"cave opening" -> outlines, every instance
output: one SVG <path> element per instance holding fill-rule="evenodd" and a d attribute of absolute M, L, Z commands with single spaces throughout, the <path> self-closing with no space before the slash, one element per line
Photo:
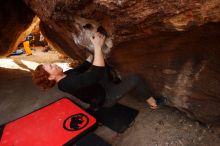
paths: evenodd
<path fill-rule="evenodd" d="M 74 66 L 73 64 L 77 62 L 67 56 L 66 55 L 59 52 L 51 45 L 48 42 L 41 32 L 39 24 L 40 24 L 40 20 L 36 15 L 28 28 L 22 32 L 16 41 L 15 46 L 13 50 L 11 50 L 7 56 L 0 59 L 1 64 L 0 65 L 1 68 L 13 69 L 22 70 L 30 72 L 36 68 L 39 64 L 44 63 L 55 63 L 57 64 L 65 70 L 70 69 L 72 64 L 72 66 Z"/>

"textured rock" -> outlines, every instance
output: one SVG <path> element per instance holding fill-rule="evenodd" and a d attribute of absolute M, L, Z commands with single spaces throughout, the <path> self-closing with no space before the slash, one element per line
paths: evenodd
<path fill-rule="evenodd" d="M 42 21 L 40 25 L 42 31 L 45 36 L 57 49 L 62 51 L 72 57 L 81 59 L 85 57 L 85 46 L 92 52 L 92 46 L 89 39 L 97 29 L 102 26 L 103 32 L 107 34 L 107 39 L 105 43 L 104 51 L 108 60 L 118 68 L 123 74 L 138 73 L 145 77 L 150 86 L 157 96 L 165 96 L 169 99 L 169 104 L 185 112 L 190 116 L 206 123 L 219 124 L 220 122 L 220 89 L 220 62 L 218 58 L 220 54 L 219 50 L 220 26 L 220 9 L 220 0 L 214 0 L 205 1 L 199 0 L 102 0 L 30 0 L 23 0 Z"/>
<path fill-rule="evenodd" d="M 207 1 L 195 0 L 165 0 L 109 0 L 82 0 L 78 1 L 70 0 L 55 0 L 49 1 L 43 0 L 34 0 L 32 1 L 24 0 L 38 15 L 44 22 L 49 23 L 52 28 L 56 26 L 50 21 L 57 22 L 55 24 L 66 28 L 69 33 L 76 31 L 76 24 L 82 26 L 88 23 L 92 24 L 95 28 L 97 25 L 101 25 L 107 30 L 108 34 L 112 37 L 114 44 L 120 43 L 126 40 L 131 40 L 138 37 L 145 37 L 156 33 L 159 31 L 180 31 L 185 30 L 192 26 L 197 25 L 201 25 L 208 22 L 218 22 L 220 19 L 219 15 L 220 11 L 219 4 L 220 6 L 220 1 L 216 0 Z M 77 20 L 81 18 L 84 18 L 84 20 Z"/>
<path fill-rule="evenodd" d="M 220 35 L 220 23 L 215 24 L 209 24 L 199 27 L 194 28 L 187 32 L 175 33 L 165 33 L 146 39 L 144 39 L 122 43 L 113 50 L 111 58 L 114 64 L 116 64 L 118 69 L 122 71 L 126 74 L 129 73 L 138 73 L 144 76 L 155 93 L 159 96 L 161 95 L 167 97 L 171 106 L 174 106 L 183 111 L 193 118 L 198 119 L 202 122 L 206 123 L 219 124 L 220 122 L 220 71 L 220 45 L 219 41 Z"/>

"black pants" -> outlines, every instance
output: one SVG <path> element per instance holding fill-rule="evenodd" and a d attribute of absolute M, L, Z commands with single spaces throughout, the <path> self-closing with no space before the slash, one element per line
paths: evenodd
<path fill-rule="evenodd" d="M 134 89 L 139 95 L 141 97 L 145 100 L 146 100 L 153 95 L 151 91 L 146 83 L 144 79 L 137 75 L 130 75 L 122 80 L 121 82 L 117 84 L 113 83 L 107 83 L 106 87 L 106 95 L 105 102 L 103 106 L 104 107 L 110 107 L 112 106 L 127 93 L 132 90 Z"/>

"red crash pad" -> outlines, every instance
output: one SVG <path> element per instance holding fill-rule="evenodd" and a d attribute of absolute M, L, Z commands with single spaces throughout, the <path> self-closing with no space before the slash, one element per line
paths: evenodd
<path fill-rule="evenodd" d="M 25 116 L 16 120 L 6 124 L 4 128 L 0 142 L 0 146 L 62 146 L 68 142 L 76 140 L 77 137 L 82 136 L 82 134 L 87 132 L 90 129 L 96 124 L 96 119 L 87 113 L 75 104 L 70 100 L 66 98 L 63 98 L 51 104 Z"/>

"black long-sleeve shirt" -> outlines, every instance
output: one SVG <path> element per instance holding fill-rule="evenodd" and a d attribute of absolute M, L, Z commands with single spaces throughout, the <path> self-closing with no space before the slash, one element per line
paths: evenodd
<path fill-rule="evenodd" d="M 105 76 L 105 71 L 106 71 L 105 67 L 95 66 L 90 63 L 91 62 L 85 61 L 83 64 L 74 69 L 69 70 L 65 72 L 67 76 L 59 81 L 58 84 L 58 88 L 63 91 L 69 93 L 78 98 L 84 102 L 88 103 L 93 107 L 97 107 L 101 106 L 104 102 L 106 94 L 105 95 L 105 90 L 101 83 L 104 80 Z"/>

